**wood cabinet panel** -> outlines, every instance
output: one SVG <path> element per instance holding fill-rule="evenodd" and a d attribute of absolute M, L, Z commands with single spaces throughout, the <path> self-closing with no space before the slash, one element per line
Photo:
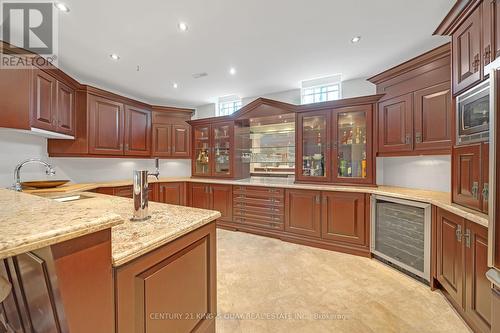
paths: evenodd
<path fill-rule="evenodd" d="M 491 318 L 491 290 L 490 283 L 486 276 L 488 269 L 488 232 L 486 228 L 472 222 L 466 221 L 466 230 L 464 236 L 464 240 L 466 248 L 465 270 L 466 276 L 466 285 L 465 310 L 466 314 L 482 332 L 490 332 Z"/>
<path fill-rule="evenodd" d="M 192 207 L 206 209 L 210 209 L 211 205 L 210 195 L 209 190 L 209 185 L 205 184 L 195 183 L 190 183 L 189 200 L 189 205 Z"/>
<path fill-rule="evenodd" d="M 452 136 L 451 131 L 452 126 L 451 101 L 451 91 L 450 82 L 446 82 L 435 86 L 420 90 L 414 93 L 414 101 L 415 105 L 414 114 L 415 150 L 447 149 L 451 148 L 451 140 Z"/>
<path fill-rule="evenodd" d="M 74 136 L 75 134 L 75 91 L 64 83 L 57 81 L 57 102 L 56 106 L 57 120 L 56 132 L 62 133 Z"/>
<path fill-rule="evenodd" d="M 210 185 L 211 205 L 210 209 L 218 211 L 221 213 L 221 220 L 227 220 L 232 221 L 232 209 L 233 205 L 232 200 L 232 185 Z"/>
<path fill-rule="evenodd" d="M 117 332 L 126 333 L 203 332 L 215 332 L 215 322 L 212 315 L 216 313 L 216 247 L 215 222 L 206 225 L 115 270 Z M 162 314 L 173 315 L 165 319 L 160 318 Z M 179 313 L 179 317 L 173 316 Z"/>
<path fill-rule="evenodd" d="M 365 200 L 365 194 L 359 193 L 337 192 L 328 192 L 322 191 L 323 198 L 322 209 L 322 224 L 321 235 L 323 239 L 344 242 L 359 245 L 367 245 L 367 240 L 366 234 L 367 228 L 366 205 Z"/>
<path fill-rule="evenodd" d="M 172 133 L 172 138 L 171 142 L 172 148 L 172 157 L 189 157 L 191 150 L 191 137 L 190 126 L 186 124 L 187 125 L 182 125 L 174 124 L 171 131 Z"/>
<path fill-rule="evenodd" d="M 478 82 L 482 79 L 482 61 L 481 57 L 482 53 L 481 46 L 481 26 L 480 7 L 478 7 L 459 27 L 452 35 L 453 78 L 453 93 L 456 94 L 466 89 L 472 85 Z"/>
<path fill-rule="evenodd" d="M 56 84 L 57 80 L 55 78 L 39 69 L 35 69 L 33 72 L 33 102 L 32 121 L 31 123 L 32 127 L 50 131 L 56 130 L 57 123 L 56 100 Z"/>
<path fill-rule="evenodd" d="M 462 243 L 462 235 L 464 228 L 464 219 L 453 214 L 438 208 L 437 215 L 437 279 L 450 295 L 457 305 L 463 306 L 463 284 L 464 272 L 463 263 L 464 257 Z"/>
<path fill-rule="evenodd" d="M 181 182 L 176 182 L 174 183 L 159 183 L 159 202 L 176 205 L 186 205 L 185 194 L 185 183 Z"/>
<path fill-rule="evenodd" d="M 481 208 L 480 192 L 481 174 L 481 144 L 464 146 L 454 148 L 453 157 L 453 202 L 460 204 L 473 209 L 480 210 Z"/>
<path fill-rule="evenodd" d="M 152 153 L 153 157 L 169 157 L 172 155 L 171 148 L 172 144 L 171 143 L 171 133 L 172 125 L 154 124 L 152 131 L 153 131 L 152 138 L 153 143 L 152 146 Z"/>
<path fill-rule="evenodd" d="M 301 235 L 316 237 L 320 237 L 321 231 L 321 191 L 299 190 L 285 190 L 285 231 Z"/>
<path fill-rule="evenodd" d="M 402 96 L 396 97 L 379 103 L 378 118 L 378 152 L 382 153 L 393 152 L 408 152 L 413 150 L 413 145 L 412 141 L 413 135 L 413 94 L 407 94 Z"/>
<path fill-rule="evenodd" d="M 483 0 L 481 7 L 482 38 L 482 50 L 483 60 L 482 64 L 485 66 L 495 59 L 495 22 L 496 0 Z M 485 77 L 488 73 L 484 73 Z"/>
<path fill-rule="evenodd" d="M 93 154 L 118 155 L 123 155 L 124 129 L 124 107 L 122 104 L 105 98 L 89 95 L 89 152 Z"/>
<path fill-rule="evenodd" d="M 129 106 L 125 106 L 125 117 L 124 146 L 124 155 L 143 156 L 149 156 L 151 153 L 151 111 Z"/>
<path fill-rule="evenodd" d="M 482 211 L 486 214 L 488 214 L 488 210 L 489 206 L 488 207 L 489 193 L 489 143 L 482 143 L 481 150 L 481 184 L 479 189 L 480 193 L 479 195 L 481 200 Z"/>
<path fill-rule="evenodd" d="M 129 198 L 133 198 L 133 190 L 132 186 L 123 186 L 121 187 L 117 187 L 113 189 L 113 195 L 121 197 Z"/>

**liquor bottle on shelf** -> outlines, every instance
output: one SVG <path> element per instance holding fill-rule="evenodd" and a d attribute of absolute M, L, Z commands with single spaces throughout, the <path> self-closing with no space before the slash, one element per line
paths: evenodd
<path fill-rule="evenodd" d="M 366 152 L 363 152 L 363 158 L 361 163 L 362 165 L 362 177 L 365 178 L 366 178 L 367 174 L 367 167 Z"/>
<path fill-rule="evenodd" d="M 345 130 L 344 129 L 341 141 L 341 144 L 347 144 L 347 131 Z"/>

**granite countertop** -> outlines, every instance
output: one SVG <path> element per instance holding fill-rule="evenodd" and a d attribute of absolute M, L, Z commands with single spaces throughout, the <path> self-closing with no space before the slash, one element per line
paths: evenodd
<path fill-rule="evenodd" d="M 241 185 L 261 186 L 329 191 L 338 191 L 364 193 L 383 195 L 396 198 L 418 201 L 428 203 L 444 209 L 462 217 L 486 227 L 488 226 L 488 216 L 485 214 L 451 203 L 451 193 L 445 192 L 422 190 L 388 186 L 369 187 L 363 186 L 342 186 L 332 185 L 296 184 L 293 178 L 261 177 L 255 177 L 238 180 L 228 180 L 208 178 L 174 177 L 168 178 L 150 179 L 150 183 L 163 182 L 190 182 Z M 65 185 L 50 191 L 65 192 L 71 192 L 86 191 L 101 187 L 114 187 L 131 185 L 133 181 L 116 181 Z M 34 193 L 45 192 L 49 190 L 27 190 L 26 192 Z"/>
<path fill-rule="evenodd" d="M 112 262 L 115 267 L 120 266 L 190 232 L 219 218 L 221 214 L 216 211 L 159 203 L 149 202 L 149 211 L 151 219 L 140 222 L 133 222 L 129 220 L 133 215 L 133 203 L 132 199 L 87 192 L 82 194 L 91 198 L 65 203 L 71 205 L 71 209 L 81 209 L 90 208 L 111 213 L 119 216 L 123 223 L 112 228 Z"/>
<path fill-rule="evenodd" d="M 0 188 L 0 260 L 5 258 L 58 243 L 115 226 L 124 222 L 120 215 L 86 206 L 75 207 L 48 199 Z"/>

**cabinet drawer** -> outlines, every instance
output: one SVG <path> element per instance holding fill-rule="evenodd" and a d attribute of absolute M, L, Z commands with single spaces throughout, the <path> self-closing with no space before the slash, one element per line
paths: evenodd
<path fill-rule="evenodd" d="M 284 226 L 283 222 L 277 221 L 273 221 L 262 219 L 251 217 L 234 215 L 233 221 L 236 223 L 240 223 L 240 224 L 260 227 L 269 229 L 278 230 L 284 230 Z"/>
<path fill-rule="evenodd" d="M 241 203 L 254 206 L 266 207 L 273 206 L 284 206 L 284 199 L 282 198 L 268 197 L 265 198 L 261 197 L 252 197 L 242 194 L 238 195 L 234 195 L 233 198 L 233 205 Z"/>
<path fill-rule="evenodd" d="M 233 186 L 233 193 L 238 194 L 245 194 L 255 196 L 263 196 L 267 197 L 272 196 L 278 196 L 282 197 L 284 194 L 284 190 L 281 188 L 264 187 L 250 186 Z"/>
<path fill-rule="evenodd" d="M 284 207 L 282 206 L 273 206 L 265 205 L 267 206 L 252 205 L 252 204 L 237 202 L 239 203 L 234 203 L 233 208 L 235 210 L 239 209 L 241 210 L 250 211 L 261 214 L 284 214 Z"/>
<path fill-rule="evenodd" d="M 269 221 L 278 222 L 282 223 L 284 220 L 284 214 L 282 213 L 276 213 L 268 211 L 269 212 L 262 211 L 250 210 L 235 208 L 237 209 L 233 209 L 233 214 L 234 214 L 241 217 L 245 217 L 261 219 Z"/>

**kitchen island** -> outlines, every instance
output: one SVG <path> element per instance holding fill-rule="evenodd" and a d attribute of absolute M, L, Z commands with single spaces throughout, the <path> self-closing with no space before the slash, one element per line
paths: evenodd
<path fill-rule="evenodd" d="M 62 202 L 8 190 L 0 190 L 0 257 L 1 261 L 0 274 L 12 284 L 12 291 L 0 308 L 0 316 L 17 332 L 31 332 L 34 328 L 38 332 L 117 332 L 214 331 L 215 323 L 211 315 L 216 312 L 215 283 L 215 220 L 220 217 L 220 212 L 158 203 L 150 203 L 151 220 L 131 223 L 132 203 L 130 199 L 114 197 L 93 193 L 79 193 L 80 200 Z"/>

